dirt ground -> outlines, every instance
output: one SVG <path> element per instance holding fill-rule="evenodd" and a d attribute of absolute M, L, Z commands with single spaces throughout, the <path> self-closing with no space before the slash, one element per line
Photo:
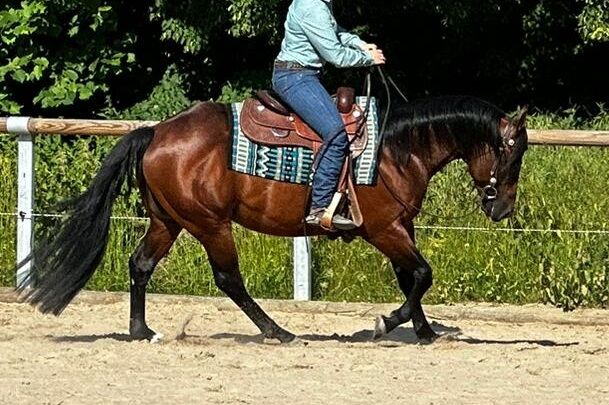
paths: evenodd
<path fill-rule="evenodd" d="M 378 342 L 370 342 L 375 315 L 388 313 L 395 305 L 304 303 L 277 301 L 261 301 L 262 306 L 282 325 L 300 336 L 301 343 L 293 345 L 281 345 L 263 340 L 249 320 L 227 300 L 185 297 L 149 296 L 148 314 L 150 327 L 166 335 L 162 343 L 129 342 L 125 333 L 128 320 L 128 296 L 124 294 L 84 293 L 58 318 L 39 314 L 31 307 L 17 303 L 9 290 L 0 290 L 0 404 L 106 404 L 110 403 L 213 404 L 492 404 L 608 404 L 609 397 L 609 310 L 584 310 L 566 314 L 556 309 L 539 306 L 492 306 L 488 305 L 426 306 L 433 328 L 444 336 L 431 345 L 418 345 L 410 325 L 400 328 Z"/>

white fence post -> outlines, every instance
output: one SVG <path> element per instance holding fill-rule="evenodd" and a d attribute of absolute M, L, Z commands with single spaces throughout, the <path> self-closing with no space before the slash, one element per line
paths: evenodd
<path fill-rule="evenodd" d="M 33 239 L 33 214 L 34 192 L 34 170 L 33 137 L 28 129 L 29 117 L 11 117 L 7 119 L 7 129 L 9 133 L 14 133 L 18 135 L 18 193 L 17 212 L 18 216 L 17 221 L 17 247 L 16 258 L 18 264 L 31 254 Z M 27 280 L 31 270 L 31 262 L 17 270 L 16 277 L 16 285 L 21 286 L 24 281 Z"/>
<path fill-rule="evenodd" d="M 311 263 L 311 239 L 308 237 L 299 237 L 294 238 L 293 247 L 293 260 L 294 282 L 294 300 L 311 300 L 312 296 Z"/>

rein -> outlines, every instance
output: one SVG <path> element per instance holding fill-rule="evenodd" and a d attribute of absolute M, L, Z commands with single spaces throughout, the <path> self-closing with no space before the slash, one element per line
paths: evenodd
<path fill-rule="evenodd" d="M 387 100 L 387 107 L 386 107 L 380 134 L 382 139 L 387 124 L 391 108 L 391 90 L 389 86 L 390 83 L 406 103 L 410 103 L 408 99 L 400 89 L 389 75 L 385 73 L 383 67 L 377 64 L 376 69 L 383 84 L 385 89 Z"/>
<path fill-rule="evenodd" d="M 409 101 L 402 91 L 397 85 L 390 75 L 386 73 L 381 65 L 374 66 L 375 67 L 384 86 L 387 98 L 387 104 L 380 131 L 380 136 L 382 139 L 389 116 L 391 104 L 391 90 L 389 86 L 390 84 L 407 104 Z M 371 77 L 373 69 L 371 69 L 367 72 L 364 85 L 366 96 L 366 106 L 363 113 L 363 119 L 360 123 L 356 132 L 358 134 L 357 137 L 361 136 L 363 126 L 367 124 L 367 121 L 370 107 L 371 87 Z"/>
<path fill-rule="evenodd" d="M 498 192 L 496 188 L 497 180 L 497 174 L 501 163 L 506 156 L 506 152 L 510 153 L 515 143 L 514 139 L 510 138 L 506 141 L 506 135 L 509 134 L 513 124 L 510 122 L 502 136 L 503 140 L 503 144 L 500 150 L 500 155 L 495 155 L 496 159 L 491 171 L 491 176 L 487 185 L 482 188 L 482 199 L 488 201 L 496 200 L 498 196 Z M 392 100 L 391 93 L 391 86 L 406 103 L 410 103 L 408 99 L 389 74 L 387 74 L 382 66 L 376 65 L 376 69 L 384 87 L 387 99 L 387 103 L 380 131 L 380 136 L 382 140 L 384 134 L 390 113 Z M 357 135 L 348 143 L 350 144 L 362 135 L 364 128 L 367 124 L 368 117 L 370 110 L 371 84 L 372 68 L 367 73 L 364 82 L 364 86 L 366 97 L 366 105 L 363 111 L 363 118 L 359 124 L 356 133 Z M 406 210 L 414 210 L 418 215 L 424 211 L 414 205 L 401 199 L 390 186 L 380 170 L 379 176 L 394 199 Z M 435 215 L 436 214 L 425 214 L 435 218 L 444 220 L 473 215 L 478 209 L 477 203 L 470 212 L 451 217 Z M 326 148 L 322 149 L 316 158 L 313 166 L 315 170 Z M 311 190 L 306 194 L 309 201 Z M 305 227 L 305 237 L 306 235 L 306 225 Z"/>

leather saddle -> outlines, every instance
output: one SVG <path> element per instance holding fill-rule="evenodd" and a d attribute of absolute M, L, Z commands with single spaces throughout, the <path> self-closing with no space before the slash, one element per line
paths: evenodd
<path fill-rule="evenodd" d="M 314 156 L 318 153 L 323 142 L 320 136 L 272 92 L 267 90 L 257 91 L 256 97 L 248 99 L 244 102 L 241 112 L 240 121 L 242 132 L 253 142 L 269 146 L 282 146 L 305 147 L 313 150 Z M 363 223 L 363 219 L 356 196 L 352 171 L 352 161 L 362 154 L 366 148 L 368 141 L 368 135 L 366 119 L 362 110 L 355 102 L 355 93 L 353 88 L 339 87 L 335 97 L 338 109 L 346 129 L 350 143 L 351 154 L 346 159 L 341 172 L 337 190 L 331 204 L 321 221 L 322 227 L 332 231 L 332 217 L 335 212 L 343 211 L 351 216 L 355 224 L 359 226 Z"/>
<path fill-rule="evenodd" d="M 272 92 L 268 90 L 259 90 L 254 98 L 248 99 L 244 102 L 240 117 L 240 124 L 244 135 L 254 142 L 270 146 L 293 146 L 311 148 L 315 154 L 319 150 L 323 141 L 319 135 Z M 336 97 L 337 106 L 346 128 L 351 145 L 351 155 L 353 159 L 361 155 L 367 146 L 368 138 L 367 127 L 363 111 L 355 102 L 354 89 L 345 87 L 341 87 L 337 90 Z"/>

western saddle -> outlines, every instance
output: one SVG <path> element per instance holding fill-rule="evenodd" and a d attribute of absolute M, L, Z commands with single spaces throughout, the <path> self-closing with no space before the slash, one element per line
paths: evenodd
<path fill-rule="evenodd" d="M 271 91 L 267 90 L 261 90 L 256 93 L 256 97 L 248 99 L 244 102 L 240 117 L 241 131 L 253 142 L 270 146 L 284 146 L 303 147 L 311 149 L 315 157 L 320 150 L 323 142 L 322 138 Z M 346 128 L 350 144 L 350 154 L 345 161 L 341 174 L 337 191 L 321 222 L 324 228 L 331 230 L 331 220 L 337 209 L 349 212 L 354 222 L 358 226 L 362 224 L 363 220 L 358 204 L 353 183 L 352 168 L 352 161 L 363 153 L 366 148 L 368 140 L 368 135 L 366 119 L 364 112 L 355 102 L 355 91 L 351 88 L 339 87 L 335 97 L 338 109 Z M 347 195 L 347 202 L 341 197 Z"/>

